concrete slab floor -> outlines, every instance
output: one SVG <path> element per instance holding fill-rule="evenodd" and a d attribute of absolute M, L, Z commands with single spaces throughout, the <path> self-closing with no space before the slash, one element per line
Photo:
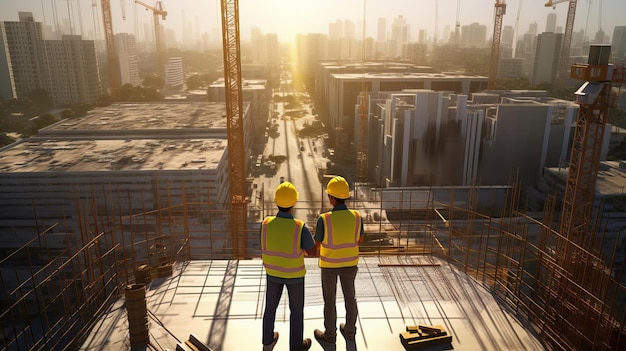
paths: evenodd
<path fill-rule="evenodd" d="M 357 299 L 359 311 L 356 341 L 348 344 L 339 334 L 335 347 L 322 347 L 313 337 L 313 329 L 323 329 L 323 304 L 320 272 L 315 258 L 306 258 L 304 336 L 312 339 L 312 350 L 373 350 L 398 351 L 405 350 L 398 337 L 407 325 L 442 325 L 453 338 L 450 344 L 427 347 L 423 350 L 545 350 L 544 346 L 534 334 L 492 296 L 490 292 L 471 278 L 447 263 L 432 256 L 385 256 L 381 257 L 361 257 L 356 281 Z M 192 333 L 214 351 L 262 350 L 261 333 L 265 293 L 265 273 L 260 259 L 238 261 L 234 260 L 194 261 L 176 264 L 172 277 L 157 279 L 146 286 L 146 297 L 149 319 L 149 349 L 162 350 L 175 350 L 177 342 L 184 342 Z M 130 349 L 127 315 L 123 296 L 99 321 L 81 348 L 85 351 L 98 350 L 114 351 Z M 289 311 L 286 291 L 284 291 L 277 313 L 275 329 L 281 335 L 274 351 L 285 351 L 289 349 Z M 337 301 L 338 323 L 344 322 L 345 312 L 340 286 Z M 379 266 L 379 263 L 403 264 L 405 266 Z"/>

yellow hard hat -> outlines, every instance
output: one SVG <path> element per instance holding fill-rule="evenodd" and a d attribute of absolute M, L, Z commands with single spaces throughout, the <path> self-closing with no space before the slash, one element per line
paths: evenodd
<path fill-rule="evenodd" d="M 341 199 L 346 199 L 350 198 L 350 191 L 348 183 L 344 178 L 340 176 L 336 176 L 329 181 L 327 185 L 326 192 L 330 195 L 336 198 Z"/>
<path fill-rule="evenodd" d="M 291 183 L 286 181 L 278 185 L 275 191 L 275 195 L 274 200 L 277 206 L 284 208 L 288 208 L 293 207 L 296 203 L 298 199 L 298 193 L 295 186 Z"/>

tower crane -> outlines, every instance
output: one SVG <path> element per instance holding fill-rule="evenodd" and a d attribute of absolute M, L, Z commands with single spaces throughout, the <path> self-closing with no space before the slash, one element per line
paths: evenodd
<path fill-rule="evenodd" d="M 557 81 L 562 84 L 565 82 L 569 66 L 569 56 L 571 45 L 576 8 L 577 4 L 577 0 L 550 0 L 543 6 L 547 7 L 551 7 L 555 8 L 556 4 L 569 1 L 569 5 L 566 20 L 566 22 L 563 40 L 561 47 L 561 52 L 559 65 L 559 69 L 557 75 Z"/>
<path fill-rule="evenodd" d="M 111 0 L 102 0 L 101 2 L 103 19 L 103 23 L 108 64 L 109 66 L 108 70 L 109 82 L 111 89 L 110 93 L 113 101 L 117 101 L 120 99 L 121 79 L 119 71 L 119 60 L 115 48 L 110 1 Z"/>
<path fill-rule="evenodd" d="M 615 93 L 613 87 L 620 86 L 626 82 L 624 75 L 625 73 L 623 64 L 608 64 L 610 46 L 595 46 L 596 50 L 600 52 L 599 59 L 593 59 L 591 54 L 589 64 L 574 64 L 570 74 L 572 79 L 587 80 L 575 94 L 575 101 L 580 105 L 573 139 L 560 224 L 560 233 L 584 244 L 588 244 L 591 240 L 586 234 L 588 230 L 601 154 L 605 127 L 607 121 L 608 109 L 615 103 Z"/>
<path fill-rule="evenodd" d="M 231 240 L 233 248 L 233 256 L 239 258 L 247 258 L 247 219 L 245 153 L 244 132 L 242 110 L 243 112 L 242 93 L 240 47 L 239 17 L 238 0 L 221 0 L 221 13 L 223 48 L 223 57 L 225 85 L 225 93 L 227 124 L 228 152 L 229 189 L 231 206 L 230 219 Z"/>
<path fill-rule="evenodd" d="M 506 11 L 506 0 L 495 0 L 495 5 L 494 26 L 492 40 L 492 44 L 489 70 L 488 89 L 494 89 L 495 87 L 496 80 L 498 69 L 500 50 L 501 35 L 502 29 L 502 23 L 503 17 Z"/>
<path fill-rule="evenodd" d="M 460 0 L 457 0 L 457 9 L 456 16 L 454 40 L 454 44 L 458 46 L 459 44 L 460 46 Z"/>
<path fill-rule="evenodd" d="M 168 13 L 163 8 L 161 1 L 157 1 L 154 7 L 146 4 L 139 0 L 135 0 L 134 2 L 140 5 L 153 12 L 153 18 L 155 34 L 155 39 L 157 59 L 158 72 L 162 74 L 164 69 L 165 59 L 164 57 L 165 53 L 165 49 L 163 40 L 162 35 L 162 31 L 160 23 L 159 16 L 164 20 L 165 20 Z"/>

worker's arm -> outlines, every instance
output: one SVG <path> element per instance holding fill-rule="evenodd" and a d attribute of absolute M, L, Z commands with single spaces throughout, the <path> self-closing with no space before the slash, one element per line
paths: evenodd
<path fill-rule="evenodd" d="M 306 226 L 303 227 L 302 238 L 302 242 L 301 244 L 303 248 L 309 257 L 317 257 L 317 247 L 314 241 L 312 233 L 309 230 Z"/>

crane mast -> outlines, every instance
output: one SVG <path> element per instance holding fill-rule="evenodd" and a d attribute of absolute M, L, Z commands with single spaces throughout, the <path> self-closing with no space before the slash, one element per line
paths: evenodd
<path fill-rule="evenodd" d="M 239 258 L 247 258 L 247 216 L 245 166 L 245 151 L 243 119 L 240 46 L 238 0 L 221 0 L 221 5 L 224 73 L 228 144 L 228 167 L 230 202 L 231 206 L 230 221 L 231 238 L 233 249 L 233 256 Z"/>
<path fill-rule="evenodd" d="M 557 81 L 562 84 L 565 82 L 568 75 L 568 69 L 570 68 L 569 57 L 573 32 L 574 21 L 576 12 L 577 0 L 548 0 L 545 6 L 554 8 L 556 4 L 569 1 L 569 5 L 566 20 L 565 28 L 562 45 L 561 46 L 561 52 L 558 72 L 557 73 Z"/>
<path fill-rule="evenodd" d="M 502 23 L 503 17 L 506 11 L 506 5 L 505 0 L 495 0 L 495 6 L 494 27 L 492 39 L 491 57 L 490 58 L 489 72 L 488 89 L 494 89 L 495 87 L 498 69 L 500 51 L 500 47 L 502 27 Z"/>
<path fill-rule="evenodd" d="M 107 59 L 109 67 L 108 72 L 111 98 L 115 101 L 120 100 L 121 79 L 119 71 L 119 60 L 115 48 L 111 11 L 110 0 L 102 0 L 101 2 L 103 19 L 103 24 L 105 36 L 105 42 L 107 54 Z"/>
<path fill-rule="evenodd" d="M 161 1 L 157 1 L 154 7 L 146 4 L 139 0 L 135 0 L 134 2 L 146 8 L 146 10 L 151 10 L 153 13 L 153 19 L 155 35 L 155 39 L 157 59 L 157 71 L 163 75 L 164 68 L 165 62 L 165 47 L 162 35 L 162 31 L 160 23 L 159 16 L 164 20 L 165 20 L 168 13 L 163 9 Z"/>

